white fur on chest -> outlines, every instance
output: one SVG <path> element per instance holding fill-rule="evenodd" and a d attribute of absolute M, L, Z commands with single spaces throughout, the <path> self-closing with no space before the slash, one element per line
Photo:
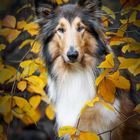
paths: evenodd
<path fill-rule="evenodd" d="M 90 100 L 94 98 L 96 93 L 94 84 L 95 80 L 95 78 L 92 71 L 85 71 L 84 69 L 80 69 L 73 72 L 66 72 L 56 81 L 51 80 L 51 78 L 49 78 L 49 95 L 55 105 L 56 116 L 58 127 L 58 128 L 64 126 L 75 126 L 78 120 L 79 115 L 82 108 L 87 100 Z"/>

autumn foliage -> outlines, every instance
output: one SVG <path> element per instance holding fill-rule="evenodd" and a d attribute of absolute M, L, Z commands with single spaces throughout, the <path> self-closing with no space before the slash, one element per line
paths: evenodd
<path fill-rule="evenodd" d="M 40 55 L 41 43 L 35 38 L 39 33 L 39 25 L 31 20 L 35 17 L 33 15 L 28 19 L 18 19 L 13 15 L 7 15 L 0 20 L 0 36 L 3 40 L 0 40 L 0 55 L 1 53 L 0 62 L 0 114 L 3 120 L 3 121 L 0 125 L 0 139 L 6 139 L 6 130 L 10 124 L 15 118 L 20 120 L 26 125 L 36 123 L 40 120 L 42 115 L 41 113 L 40 104 L 44 102 L 49 105 L 43 110 L 47 117 L 51 120 L 53 120 L 55 116 L 53 109 L 53 107 L 49 102 L 45 89 L 47 85 L 47 73 L 46 68 Z M 98 93 L 96 98 L 91 101 L 87 101 L 81 112 L 82 113 L 86 107 L 94 107 L 95 102 L 100 102 L 102 105 L 110 110 L 114 111 L 112 104 L 114 102 L 116 90 L 119 89 L 130 91 L 131 84 L 135 85 L 135 94 L 139 94 L 140 88 L 140 56 L 140 43 L 138 37 L 137 37 L 140 33 L 138 29 L 140 26 L 140 21 L 139 17 L 140 9 L 140 3 L 136 1 L 119 0 L 118 2 L 121 8 L 115 13 L 112 8 L 105 5 L 102 6 L 103 13 L 102 18 L 102 24 L 108 29 L 105 33 L 105 37 L 107 42 L 112 48 L 117 55 L 116 56 L 112 53 L 108 54 L 104 60 L 98 67 L 102 72 L 96 80 L 96 85 L 98 88 Z M 79 140 L 89 140 L 93 139 L 95 140 L 99 140 L 99 136 L 97 134 L 88 132 L 81 132 L 76 128 L 69 126 L 67 126 L 59 129 L 59 136 L 62 136 L 68 133 L 73 139 L 76 138 Z M 21 54 L 22 58 L 17 61 L 10 61 L 5 58 L 9 51 L 10 44 L 15 44 L 14 47 L 20 52 L 25 52 Z M 24 39 L 17 45 L 17 41 L 23 33 L 28 34 L 28 37 Z M 30 5 L 25 5 L 16 11 L 18 12 L 29 6 Z M 140 112 L 140 105 L 138 105 L 134 111 Z M 58 0 L 57 1 L 58 4 L 62 4 L 64 1 Z M 104 101 L 100 101 L 99 96 L 103 96 Z M 113 27 L 116 21 L 118 22 L 117 27 Z M 129 79 L 125 76 L 129 74 Z M 124 72 L 128 74 L 121 74 Z"/>

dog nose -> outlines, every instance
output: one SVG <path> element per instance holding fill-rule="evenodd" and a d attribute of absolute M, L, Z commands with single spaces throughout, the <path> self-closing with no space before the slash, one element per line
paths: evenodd
<path fill-rule="evenodd" d="M 70 61 L 74 61 L 77 60 L 78 56 L 78 51 L 74 50 L 75 49 L 70 49 L 67 53 L 67 57 L 68 57 Z"/>

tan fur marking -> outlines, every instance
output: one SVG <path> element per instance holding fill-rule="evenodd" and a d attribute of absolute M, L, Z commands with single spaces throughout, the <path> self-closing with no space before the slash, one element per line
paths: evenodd
<path fill-rule="evenodd" d="M 96 51 L 97 47 L 97 43 L 94 37 L 90 35 L 91 34 L 87 32 L 86 29 L 85 25 L 82 23 L 79 17 L 77 17 L 72 21 L 71 25 L 68 20 L 64 18 L 62 18 L 59 20 L 59 24 L 56 28 L 56 33 L 53 38 L 50 44 L 49 45 L 49 50 L 51 55 L 53 59 L 58 58 L 56 57 L 61 56 L 64 62 L 62 62 L 65 66 L 62 67 L 68 67 L 66 68 L 71 69 L 69 68 L 74 66 L 73 65 L 71 66 L 67 57 L 67 53 L 71 46 L 75 48 L 75 50 L 77 50 L 79 54 L 77 61 L 81 66 L 85 68 L 92 67 L 95 63 L 94 57 L 93 57 Z M 77 30 L 79 26 L 82 26 L 84 29 L 80 32 L 77 31 Z M 64 28 L 65 32 L 63 33 L 59 32 L 58 29 L 60 28 Z"/>

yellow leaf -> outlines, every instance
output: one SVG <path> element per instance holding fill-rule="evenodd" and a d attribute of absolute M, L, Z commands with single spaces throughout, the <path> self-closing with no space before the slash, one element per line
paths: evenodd
<path fill-rule="evenodd" d="M 21 73 L 19 72 L 20 71 L 16 72 L 16 75 L 9 79 L 6 83 L 8 84 L 15 81 L 15 80 L 20 81 L 21 77 L 20 78 Z"/>
<path fill-rule="evenodd" d="M 112 111 L 115 111 L 114 107 L 110 105 L 109 104 L 104 102 L 99 102 L 108 109 Z"/>
<path fill-rule="evenodd" d="M 115 94 L 116 90 L 115 86 L 112 82 L 112 81 L 108 79 L 105 79 L 99 84 L 98 89 L 98 94 L 101 95 L 106 102 L 113 103 L 115 99 Z"/>
<path fill-rule="evenodd" d="M 11 101 L 11 96 L 3 96 L 5 97 L 1 97 L 0 100 L 0 113 L 5 116 L 10 112 L 12 106 Z"/>
<path fill-rule="evenodd" d="M 15 117 L 19 119 L 23 118 L 25 112 L 20 108 L 16 107 L 12 109 L 12 113 Z"/>
<path fill-rule="evenodd" d="M 56 0 L 56 1 L 58 5 L 63 4 L 63 0 Z"/>
<path fill-rule="evenodd" d="M 43 95 L 41 98 L 41 100 L 48 104 L 50 103 L 49 97 L 47 95 Z"/>
<path fill-rule="evenodd" d="M 129 23 L 131 23 L 135 21 L 136 19 L 137 12 L 135 10 L 130 17 L 129 19 Z"/>
<path fill-rule="evenodd" d="M 135 51 L 135 53 L 140 53 L 140 43 L 138 42 L 134 43 L 133 43 L 129 45 L 124 46 L 122 49 L 123 52 L 126 53 L 126 51 L 131 52 L 131 51 Z"/>
<path fill-rule="evenodd" d="M 0 125 L 0 134 L 3 133 L 3 127 L 4 126 Z"/>
<path fill-rule="evenodd" d="M 36 109 L 39 105 L 41 101 L 41 97 L 39 96 L 32 96 L 29 100 L 30 105 L 34 108 L 32 109 Z"/>
<path fill-rule="evenodd" d="M 126 19 L 122 20 L 119 21 L 123 24 L 127 24 L 128 22 L 128 20 Z"/>
<path fill-rule="evenodd" d="M 0 30 L 0 35 L 4 36 L 8 41 L 10 43 L 12 43 L 18 36 L 18 35 L 22 32 L 15 29 L 11 29 L 5 28 Z"/>
<path fill-rule="evenodd" d="M 58 132 L 58 136 L 61 137 L 65 135 L 72 135 L 76 133 L 77 131 L 77 129 L 71 126 L 65 126 L 61 128 L 60 128 Z"/>
<path fill-rule="evenodd" d="M 94 98 L 92 101 L 87 101 L 85 104 L 90 107 L 93 107 L 96 102 L 99 102 L 99 97 Z"/>
<path fill-rule="evenodd" d="M 26 20 L 28 22 L 35 20 L 34 19 L 34 15 L 33 14 L 29 16 L 28 16 Z"/>
<path fill-rule="evenodd" d="M 133 38 L 123 37 L 112 37 L 110 40 L 110 46 L 112 46 L 116 45 L 114 46 L 119 45 L 125 43 L 135 43 L 136 42 Z"/>
<path fill-rule="evenodd" d="M 140 104 L 139 104 L 135 107 L 134 111 L 138 113 L 140 113 Z"/>
<path fill-rule="evenodd" d="M 33 122 L 34 123 L 38 122 L 39 121 L 41 117 L 41 113 L 40 113 L 39 109 L 34 110 L 33 108 L 30 112 L 27 112 L 27 114 L 31 119 Z"/>
<path fill-rule="evenodd" d="M 34 60 L 24 60 L 26 61 L 22 61 L 20 64 L 20 67 L 23 68 L 25 68 L 30 65 L 33 61 Z"/>
<path fill-rule="evenodd" d="M 102 22 L 105 27 L 108 27 L 109 25 L 109 21 L 108 17 L 104 16 L 102 16 Z"/>
<path fill-rule="evenodd" d="M 21 49 L 27 45 L 33 43 L 35 41 L 32 39 L 28 39 L 24 41 L 23 41 L 19 47 L 19 49 Z"/>
<path fill-rule="evenodd" d="M 118 30 L 116 34 L 118 35 L 116 36 L 123 37 L 124 36 L 126 29 L 127 31 L 128 25 L 129 24 L 123 24 Z"/>
<path fill-rule="evenodd" d="M 114 58 L 113 53 L 110 53 L 112 54 L 108 54 L 106 57 L 106 60 L 101 63 L 98 67 L 99 68 L 114 68 L 114 63 L 113 56 Z"/>
<path fill-rule="evenodd" d="M 6 82 L 8 80 L 14 76 L 15 76 L 16 72 L 16 69 L 14 67 L 8 66 L 3 67 L 5 68 L 0 69 L 0 83 L 2 84 Z"/>
<path fill-rule="evenodd" d="M 27 89 L 28 91 L 33 92 L 40 94 L 45 94 L 44 87 L 45 87 L 45 83 L 44 82 L 40 77 L 36 76 L 31 76 L 27 78 L 25 78 L 28 82 L 29 85 Z"/>
<path fill-rule="evenodd" d="M 13 16 L 7 15 L 3 20 L 3 21 L 2 25 L 6 27 L 13 28 L 15 28 L 16 24 L 16 18 Z"/>
<path fill-rule="evenodd" d="M 35 53 L 39 53 L 41 48 L 41 43 L 37 41 L 35 41 L 32 43 L 31 44 L 32 47 L 31 52 Z"/>
<path fill-rule="evenodd" d="M 128 81 L 125 77 L 121 76 L 120 75 L 119 71 L 116 72 L 111 75 L 109 75 L 108 79 L 110 79 L 116 87 L 123 89 L 130 89 L 130 84 L 129 79 Z"/>
<path fill-rule="evenodd" d="M 6 45 L 4 44 L 0 44 L 0 51 L 4 50 L 6 47 Z"/>
<path fill-rule="evenodd" d="M 6 28 L 2 28 L 0 31 L 0 35 L 6 37 L 14 30 L 12 29 Z"/>
<path fill-rule="evenodd" d="M 45 70 L 44 72 L 41 72 L 40 76 L 39 74 L 39 78 L 41 78 L 46 86 L 47 84 L 47 75 Z"/>
<path fill-rule="evenodd" d="M 131 65 L 133 66 L 128 67 L 129 72 L 130 72 L 135 76 L 139 74 L 140 74 L 140 61 L 137 61 L 136 64 Z"/>
<path fill-rule="evenodd" d="M 137 64 L 135 63 L 140 60 L 140 59 L 136 60 L 138 59 L 130 58 L 127 59 L 123 57 L 118 57 L 118 58 L 120 62 L 119 70 L 120 69 L 125 69 L 133 65 L 133 64 Z"/>
<path fill-rule="evenodd" d="M 48 105 L 45 111 L 46 116 L 51 120 L 53 120 L 55 116 L 55 114 L 54 109 L 52 105 Z"/>
<path fill-rule="evenodd" d="M 22 78 L 29 76 L 31 76 L 39 67 L 39 65 L 35 63 L 35 60 L 27 60 L 25 61 L 24 61 L 20 63 L 20 67 L 24 68 L 23 69 L 23 71 L 20 76 Z"/>
<path fill-rule="evenodd" d="M 4 121 L 8 124 L 10 124 L 12 122 L 13 118 L 13 115 L 10 111 L 8 114 L 4 116 Z"/>
<path fill-rule="evenodd" d="M 79 136 L 78 140 L 100 140 L 99 136 L 95 133 L 85 132 L 80 132 L 80 136 Z"/>
<path fill-rule="evenodd" d="M 21 119 L 26 125 L 30 125 L 31 124 L 36 123 L 40 120 L 41 116 L 41 114 L 39 110 L 31 110 L 31 111 L 26 113 Z"/>
<path fill-rule="evenodd" d="M 28 115 L 24 114 L 22 118 L 18 118 L 21 119 L 24 124 L 29 125 L 35 123 L 33 121 Z"/>
<path fill-rule="evenodd" d="M 24 78 L 30 83 L 28 84 L 32 84 L 39 87 L 43 87 L 44 89 L 45 85 L 45 84 L 41 78 L 37 76 L 33 75 L 27 78 Z"/>
<path fill-rule="evenodd" d="M 44 87 L 37 87 L 36 85 L 32 84 L 30 84 L 27 89 L 30 93 L 36 93 L 41 95 L 45 95 L 46 94 L 43 88 Z"/>
<path fill-rule="evenodd" d="M 17 29 L 19 29 L 19 30 L 24 28 L 26 25 L 27 24 L 26 21 L 22 20 L 22 21 L 17 22 Z"/>
<path fill-rule="evenodd" d="M 110 71 L 110 69 L 107 69 L 99 75 L 99 78 L 98 76 L 95 82 L 96 85 L 98 86 L 102 80 L 103 80 L 106 75 L 108 75 L 108 74 Z"/>
<path fill-rule="evenodd" d="M 137 20 L 133 22 L 134 25 L 138 27 L 140 27 L 140 20 Z"/>
<path fill-rule="evenodd" d="M 25 25 L 24 30 L 29 32 L 32 36 L 37 35 L 39 32 L 39 25 L 37 23 L 33 22 L 30 23 Z"/>
<path fill-rule="evenodd" d="M 17 88 L 22 91 L 24 91 L 25 90 L 27 86 L 27 82 L 25 81 L 21 81 L 17 84 Z"/>
<path fill-rule="evenodd" d="M 105 32 L 106 35 L 116 35 L 116 33 L 112 32 Z"/>
<path fill-rule="evenodd" d="M 13 98 L 16 104 L 19 108 L 25 110 L 23 111 L 28 111 L 32 108 L 31 107 L 27 100 L 21 97 L 15 96 Z"/>
<path fill-rule="evenodd" d="M 130 72 L 135 76 L 140 73 L 140 59 L 138 58 L 128 58 L 118 57 L 118 58 L 120 62 L 119 70 L 120 69 L 128 69 L 129 71 Z"/>
<path fill-rule="evenodd" d="M 9 43 L 12 43 L 18 36 L 21 32 L 22 31 L 15 30 L 11 30 L 10 34 L 7 36 L 7 39 Z"/>
<path fill-rule="evenodd" d="M 113 11 L 109 8 L 105 6 L 102 6 L 102 10 L 105 11 L 108 15 L 114 19 L 115 19 L 115 15 Z"/>

